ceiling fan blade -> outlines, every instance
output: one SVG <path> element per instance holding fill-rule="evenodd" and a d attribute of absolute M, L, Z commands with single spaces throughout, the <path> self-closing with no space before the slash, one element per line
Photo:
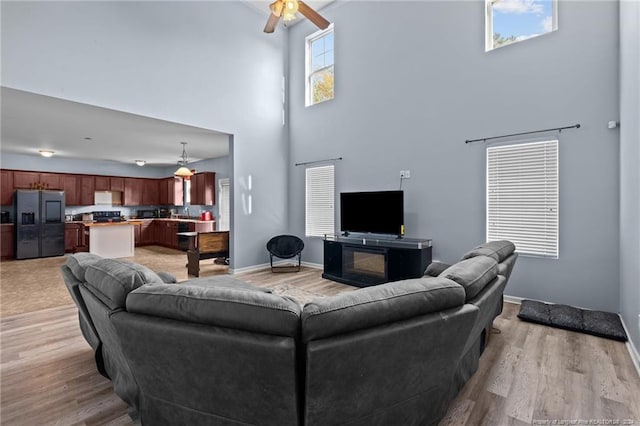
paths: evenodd
<path fill-rule="evenodd" d="M 280 17 L 272 13 L 271 13 L 269 17 L 265 27 L 264 30 L 265 33 L 273 33 L 280 19 Z"/>
<path fill-rule="evenodd" d="M 326 29 L 331 23 L 328 21 L 309 6 L 305 3 L 300 0 L 298 2 L 298 12 L 299 12 L 314 24 L 321 29 Z"/>
<path fill-rule="evenodd" d="M 284 4 L 284 0 L 277 0 L 272 3 L 269 6 L 271 13 L 264 29 L 264 33 L 273 33 L 279 21 L 283 8 Z"/>

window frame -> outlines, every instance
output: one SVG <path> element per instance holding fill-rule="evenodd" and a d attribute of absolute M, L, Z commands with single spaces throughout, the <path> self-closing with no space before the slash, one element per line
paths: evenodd
<path fill-rule="evenodd" d="M 305 107 L 316 105 L 335 99 L 335 38 L 334 25 L 332 22 L 326 29 L 317 31 L 313 33 L 305 38 Z M 313 42 L 329 34 L 330 33 L 334 33 L 334 59 L 332 64 L 321 68 L 317 70 L 312 70 L 312 65 L 311 46 Z M 333 68 L 334 80 L 334 86 L 333 88 L 334 94 L 332 98 L 322 101 L 314 103 L 313 100 L 312 86 L 311 81 L 313 76 L 329 68 Z"/>
<path fill-rule="evenodd" d="M 558 30 L 558 0 L 551 0 L 552 24 L 552 30 L 522 40 L 518 40 L 511 43 L 498 46 L 493 46 L 493 5 L 501 0 L 485 0 L 485 52 L 487 52 L 503 47 L 515 44 L 533 38 L 552 33 Z"/>
<path fill-rule="evenodd" d="M 335 177 L 335 164 L 322 164 L 305 167 L 305 237 L 310 238 L 324 238 L 325 235 L 335 233 L 336 219 L 336 200 Z M 326 198 L 331 200 L 330 212 L 327 218 L 323 218 L 330 221 L 330 225 L 332 229 L 325 229 L 319 233 L 314 231 L 323 226 L 315 224 L 311 227 L 315 229 L 310 229 L 309 200 L 310 193 L 309 188 L 309 173 L 311 170 L 322 169 L 326 168 L 331 168 L 331 175 L 332 181 L 330 187 L 330 194 L 323 194 Z"/>
<path fill-rule="evenodd" d="M 486 186 L 485 190 L 486 208 L 485 224 L 486 228 L 486 241 L 506 239 L 514 243 L 519 254 L 526 256 L 559 259 L 560 241 L 560 183 L 559 178 L 560 166 L 559 137 L 554 138 L 534 139 L 493 144 L 486 147 Z M 551 144 L 551 147 L 543 146 L 538 161 L 543 163 L 544 176 L 542 185 L 540 180 L 534 182 L 538 189 L 544 188 L 544 213 L 525 211 L 530 220 L 528 226 L 535 229 L 536 221 L 543 222 L 545 230 L 535 238 L 523 239 L 522 227 L 511 234 L 492 222 L 492 205 L 491 200 L 496 198 L 492 193 L 491 172 L 498 168 L 490 166 L 490 154 L 498 150 L 512 150 L 511 154 L 503 154 L 507 164 L 502 173 L 516 170 L 523 170 L 523 175 L 531 179 L 531 175 L 526 167 L 534 164 L 533 160 L 525 160 L 536 154 L 534 145 Z M 501 217 L 502 221 L 514 220 L 515 213 L 506 214 Z M 512 194 L 506 194 L 513 196 L 513 182 L 509 182 L 506 176 L 502 181 L 512 185 L 508 190 Z M 547 213 L 547 209 L 555 206 L 555 215 Z M 547 158 L 548 150 L 555 154 L 555 158 Z M 519 156 L 522 160 L 513 161 L 514 156 Z M 524 151 L 513 154 L 519 147 Z M 523 193 L 528 194 L 525 188 L 519 188 Z M 555 234 L 555 241 L 548 236 Z M 519 201 L 511 199 L 511 205 Z M 549 245 L 550 241 L 554 244 L 553 248 Z M 555 229 L 551 226 L 555 223 Z"/>

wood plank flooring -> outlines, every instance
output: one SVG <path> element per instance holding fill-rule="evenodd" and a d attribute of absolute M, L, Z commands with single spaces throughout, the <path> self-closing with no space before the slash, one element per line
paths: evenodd
<path fill-rule="evenodd" d="M 477 372 L 460 392 L 440 425 L 487 425 L 572 424 L 640 424 L 640 380 L 623 343 L 524 322 L 516 318 L 519 306 L 506 303 L 503 314 L 493 324 L 502 332 L 492 335 Z M 23 313 L 3 317 L 0 323 L 0 425 L 133 425 L 126 413 L 126 405 L 112 391 L 110 382 L 97 373 L 90 348 L 79 332 L 76 307 L 70 304 L 41 309 L 39 301 L 34 312 L 23 306 Z M 331 295 L 354 288 L 322 279 L 318 270 L 304 268 L 301 273 L 273 274 L 268 270 L 241 275 L 242 279 L 258 285 L 301 291 L 301 296 Z M 162 253 L 177 259 L 163 265 L 179 265 L 184 272 L 184 253 Z M 54 266 L 48 273 L 60 274 Z"/>

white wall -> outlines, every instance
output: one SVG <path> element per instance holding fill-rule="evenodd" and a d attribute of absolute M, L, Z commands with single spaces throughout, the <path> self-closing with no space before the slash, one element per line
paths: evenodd
<path fill-rule="evenodd" d="M 316 30 L 304 22 L 289 29 L 291 163 L 343 156 L 344 160 L 336 163 L 336 189 L 340 191 L 398 189 L 400 170 L 411 169 L 411 179 L 404 182 L 407 236 L 433 238 L 435 259 L 452 262 L 474 246 L 485 241 L 485 146 L 481 143 L 465 145 L 464 140 L 581 123 L 580 130 L 563 131 L 560 137 L 560 260 L 520 257 L 505 293 L 511 295 L 616 312 L 619 305 L 619 285 L 618 130 L 607 130 L 607 121 L 618 118 L 618 3 L 606 1 L 559 1 L 559 31 L 489 52 L 484 51 L 484 2 L 392 2 L 360 1 L 343 3 L 322 11 L 335 25 L 335 99 L 309 108 L 304 107 L 304 37 Z M 291 166 L 290 201 L 291 232 L 304 235 L 304 168 Z M 322 245 L 320 240 L 306 240 L 305 261 L 322 263 Z"/>
<path fill-rule="evenodd" d="M 640 183 L 640 2 L 627 0 L 620 3 L 620 54 L 621 58 L 620 79 L 620 195 L 620 304 L 621 313 L 636 348 L 640 353 Z"/>
<path fill-rule="evenodd" d="M 2 2 L 2 85 L 8 87 L 233 134 L 232 192 L 234 197 L 231 247 L 232 267 L 239 268 L 267 262 L 265 243 L 271 236 L 285 231 L 287 219 L 286 164 L 288 141 L 281 121 L 284 31 L 268 36 L 261 32 L 266 18 L 239 2 Z M 240 202 L 251 198 L 251 211 Z"/>

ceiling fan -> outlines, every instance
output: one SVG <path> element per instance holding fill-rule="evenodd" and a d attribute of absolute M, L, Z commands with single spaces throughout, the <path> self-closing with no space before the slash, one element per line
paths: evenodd
<path fill-rule="evenodd" d="M 264 33 L 273 33 L 281 17 L 282 17 L 285 22 L 295 19 L 296 12 L 300 12 L 304 16 L 321 29 L 325 29 L 331 24 L 313 9 L 301 0 L 277 0 L 269 5 L 271 13 L 264 29 Z"/>

